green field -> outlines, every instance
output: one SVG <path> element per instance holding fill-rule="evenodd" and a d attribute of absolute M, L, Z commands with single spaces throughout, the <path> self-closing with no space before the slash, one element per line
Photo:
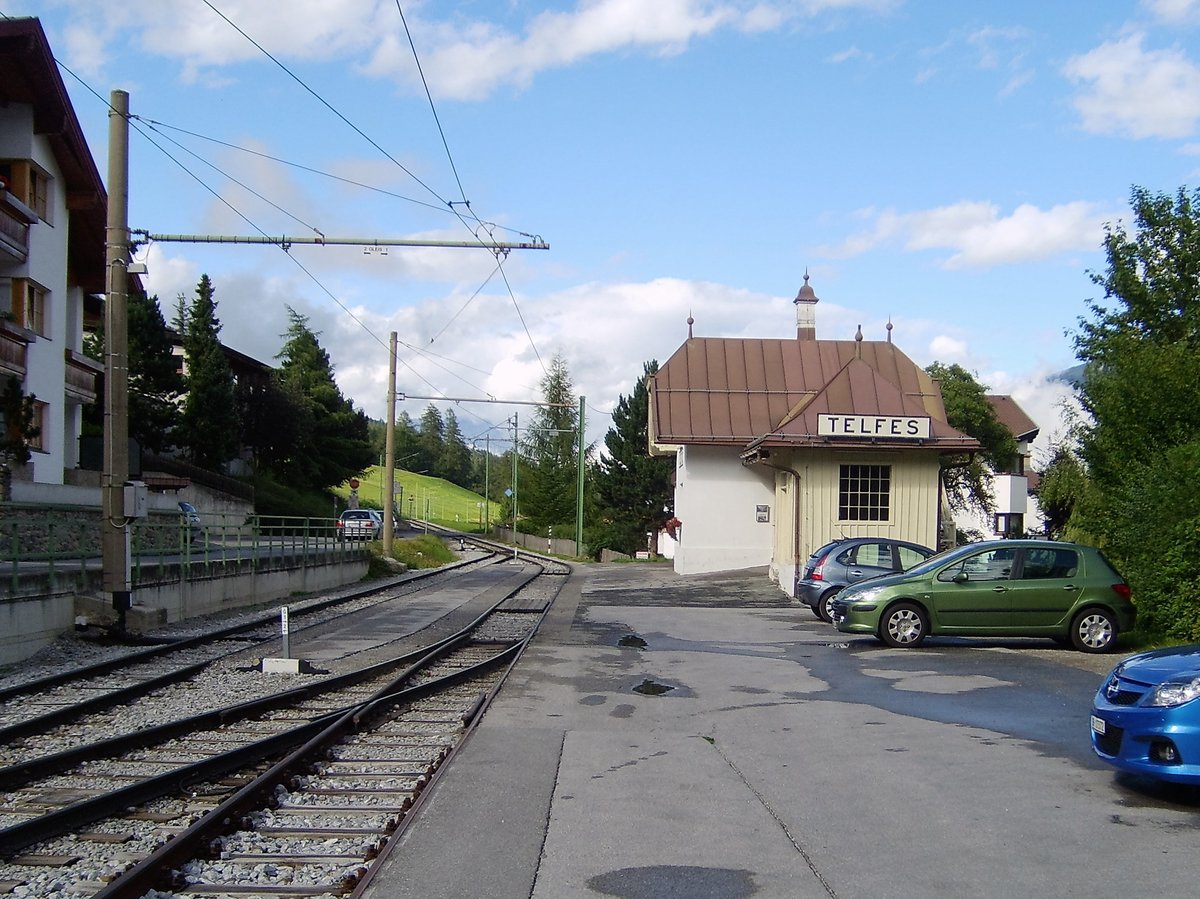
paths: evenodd
<path fill-rule="evenodd" d="M 484 515 L 484 498 L 480 495 L 442 479 L 397 469 L 395 473 L 397 510 L 401 518 L 428 520 L 435 523 L 462 530 L 480 531 Z M 359 480 L 358 494 L 362 505 L 382 509 L 386 500 L 383 489 L 385 469 L 377 466 L 368 470 Z M 493 523 L 499 521 L 499 505 L 490 501 L 487 512 Z M 350 484 L 344 484 L 333 491 L 345 500 L 350 494 Z"/>

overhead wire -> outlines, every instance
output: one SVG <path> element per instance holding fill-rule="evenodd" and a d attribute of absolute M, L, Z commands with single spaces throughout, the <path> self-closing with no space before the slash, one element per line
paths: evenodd
<path fill-rule="evenodd" d="M 250 187 L 184 146 L 177 141 L 162 133 L 161 127 L 169 127 L 191 135 L 279 162 L 343 181 L 350 181 L 324 172 L 244 148 L 190 132 L 185 129 L 178 129 L 161 122 L 136 116 L 129 116 L 131 120 L 146 126 L 148 130 L 152 131 L 211 168 L 290 218 L 320 235 L 320 230 L 284 209 Z M 206 5 L 292 78 L 340 119 L 435 197 L 441 200 L 440 196 L 430 187 L 417 177 L 364 132 L 326 101 L 310 87 L 218 9 L 208 0 L 204 0 Z M 248 217 L 168 151 L 148 134 L 146 130 L 134 123 L 134 128 L 152 145 L 221 203 L 229 209 L 250 227 L 264 237 L 269 236 Z M 375 333 L 322 283 L 319 278 L 289 252 L 287 247 L 281 247 L 295 265 L 323 292 L 374 340 L 390 352 L 390 347 Z M 531 346 L 544 371 L 545 367 L 516 299 L 515 294 L 504 270 L 500 254 L 496 252 L 497 266 L 471 298 L 478 294 L 495 275 L 496 271 L 500 272 Z M 488 373 L 452 359 L 432 353 L 407 343 L 401 342 L 408 349 L 414 353 L 426 358 L 433 356 L 484 374 Z M 67 66 L 57 59 L 56 63 L 105 105 L 111 107 L 107 99 L 103 97 L 83 79 Z M 467 386 L 484 393 L 482 389 L 467 379 L 430 359 L 432 363 L 448 375 L 457 379 Z M 421 374 L 406 360 L 398 360 L 418 378 L 435 392 L 442 392 L 434 384 Z M 482 222 L 466 202 L 474 220 L 490 234 L 495 224 Z M 432 204 L 426 204 L 421 201 L 380 190 L 379 192 L 392 195 L 431 208 L 443 208 Z M 465 218 L 453 209 L 453 204 L 447 201 L 442 201 L 452 214 L 459 219 L 462 224 L 466 225 Z M 450 156 L 448 144 L 434 109 L 434 114 L 448 157 Z M 462 185 L 451 156 L 450 164 L 461 193 Z M 464 310 L 460 310 L 435 336 L 439 336 Z M 479 240 L 478 231 L 472 231 L 482 247 L 489 246 L 485 241 Z M 416 59 L 416 50 L 409 33 L 410 45 Z M 427 96 L 432 107 L 432 97 L 426 84 Z M 359 185 L 368 189 L 379 190 L 366 185 Z M 408 33 L 407 22 L 405 22 L 406 35 Z M 404 13 L 400 10 L 402 20 Z M 422 79 L 424 83 L 424 76 L 422 71 Z"/>
<path fill-rule="evenodd" d="M 130 123 L 134 129 L 161 153 L 255 231 L 265 237 L 270 236 L 252 220 L 157 142 L 137 121 Z M 368 336 L 390 352 L 390 347 L 331 291 L 299 260 L 284 248 L 280 247 L 291 261 L 324 293 L 350 317 Z M 56 60 L 58 65 L 111 110 L 112 104 L 68 67 Z M 440 389 L 405 360 L 398 360 L 422 382 L 435 392 Z M 436 362 L 437 367 L 476 390 L 482 389 Z M 419 353 L 419 349 L 406 344 L 411 349 Z"/>
<path fill-rule="evenodd" d="M 431 194 L 446 204 L 459 220 L 479 240 L 478 231 L 469 228 L 464 217 L 454 209 L 454 204 L 441 198 L 439 194 L 402 164 L 398 160 L 311 87 L 215 6 L 210 0 L 202 0 L 206 5 L 305 90 L 361 137 Z M 538 361 L 545 373 L 546 369 L 508 279 L 504 275 L 504 281 L 523 328 Z M 420 70 L 419 58 L 398 0 L 397 7 L 415 59 Z M 438 127 L 448 154 L 449 149 L 439 122 Z M 451 166 L 458 181 L 458 176 L 451 157 Z M 427 88 L 427 95 L 432 107 L 432 97 Z M 497 262 L 501 256 L 497 251 Z M 421 70 L 421 76 L 424 84 L 424 76 Z M 481 239 L 481 245 L 488 246 Z M 461 181 L 458 182 L 461 192 Z"/>

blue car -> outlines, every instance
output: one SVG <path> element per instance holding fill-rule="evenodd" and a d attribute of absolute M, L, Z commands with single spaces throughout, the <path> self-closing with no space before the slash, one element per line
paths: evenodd
<path fill-rule="evenodd" d="M 1103 760 L 1123 771 L 1172 782 L 1200 785 L 1200 643 L 1148 652 L 1132 656 L 1118 665 L 1103 682 L 1094 700 L 1091 721 L 1091 738 L 1094 751 Z"/>

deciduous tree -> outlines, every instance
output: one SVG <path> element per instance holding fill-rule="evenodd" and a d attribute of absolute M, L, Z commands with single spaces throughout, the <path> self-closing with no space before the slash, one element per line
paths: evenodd
<path fill-rule="evenodd" d="M 993 472 L 1005 469 L 1014 459 L 1017 449 L 1015 438 L 1005 425 L 998 420 L 995 409 L 987 398 L 987 387 L 960 365 L 935 362 L 926 368 L 927 373 L 939 383 L 948 423 L 957 430 L 978 440 L 982 446 L 980 454 L 942 457 L 942 475 L 949 501 L 954 508 L 974 510 L 986 514 L 995 508 L 989 481 Z"/>

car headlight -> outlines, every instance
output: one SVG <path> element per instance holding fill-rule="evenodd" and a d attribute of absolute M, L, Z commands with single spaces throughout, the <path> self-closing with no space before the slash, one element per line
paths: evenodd
<path fill-rule="evenodd" d="M 866 587 L 844 596 L 848 604 L 867 603 L 874 601 L 880 594 L 883 588 L 879 587 Z"/>
<path fill-rule="evenodd" d="M 1167 681 L 1157 686 L 1150 695 L 1145 705 L 1155 707 L 1172 707 L 1184 704 L 1200 697 L 1200 676 L 1191 678 Z"/>

